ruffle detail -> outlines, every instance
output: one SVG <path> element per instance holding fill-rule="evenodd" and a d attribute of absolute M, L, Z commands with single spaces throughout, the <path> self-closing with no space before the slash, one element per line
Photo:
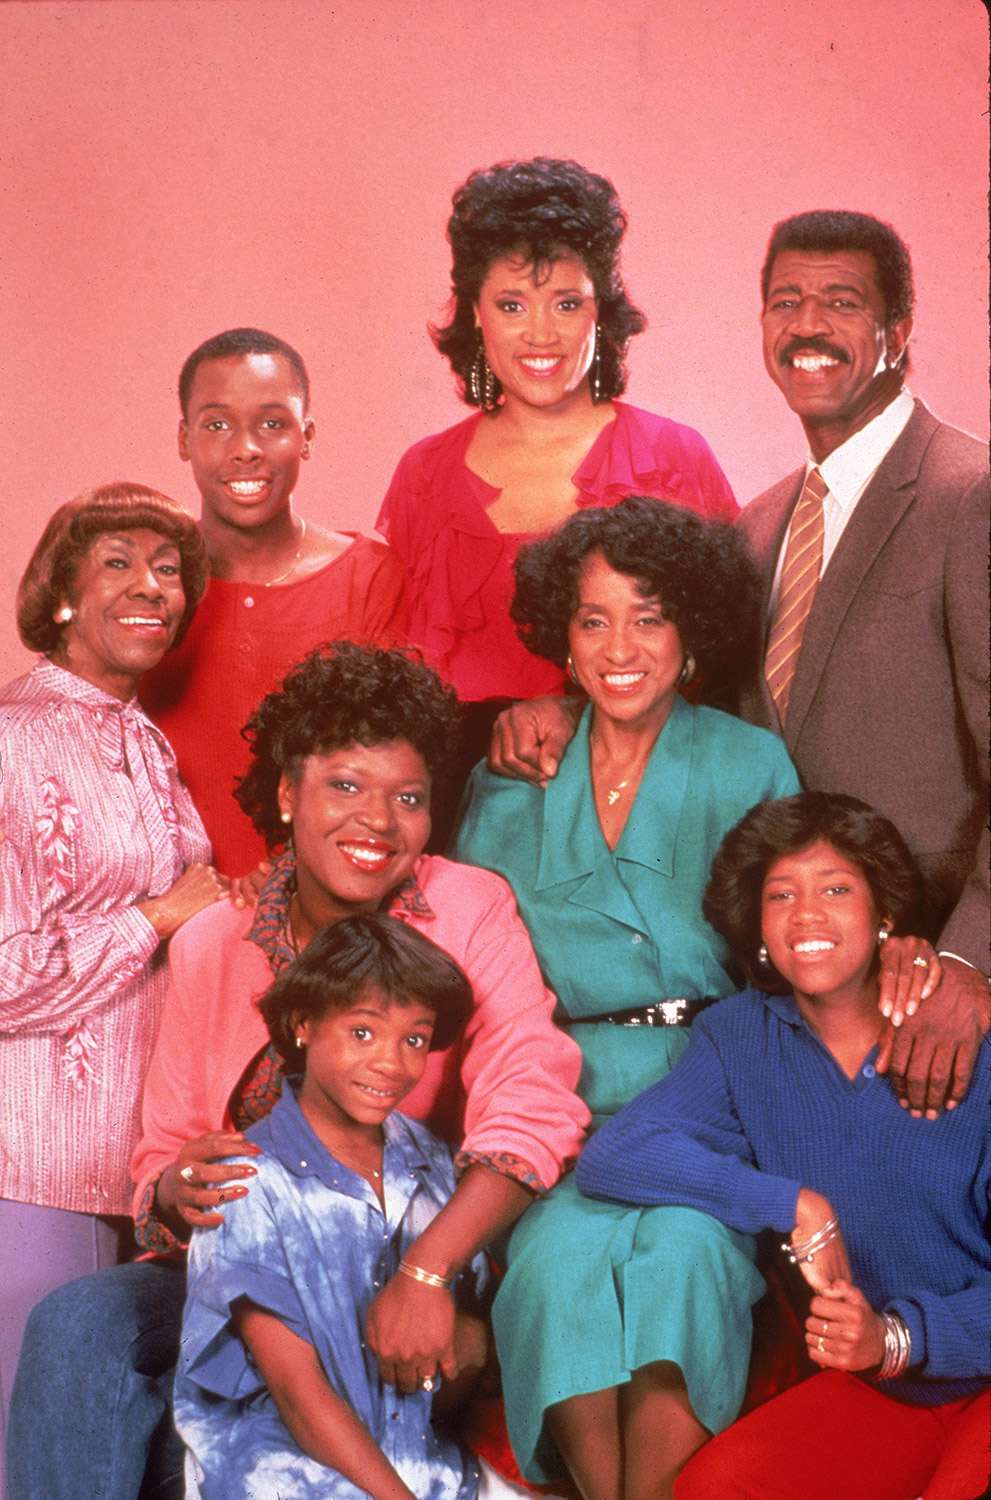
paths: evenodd
<path fill-rule="evenodd" d="M 467 695 L 459 679 L 461 641 L 498 624 L 495 638 L 504 643 L 507 622 L 492 620 L 493 607 L 507 611 L 512 587 L 511 564 L 525 536 L 498 532 L 487 512 L 500 493 L 466 466 L 465 455 L 482 416 L 478 414 L 414 446 L 402 459 L 376 523 L 406 563 L 409 583 L 409 634 L 431 665 Z M 615 403 L 616 417 L 598 436 L 571 480 L 579 492 L 578 506 L 612 505 L 628 495 L 641 493 L 683 504 L 704 515 L 733 518 L 738 511 L 728 485 L 704 440 L 690 428 L 621 403 Z M 493 589 L 493 577 L 502 567 L 506 572 L 505 589 Z M 537 676 L 548 664 L 533 660 Z M 507 670 L 518 670 L 521 664 L 507 664 Z M 517 696 L 508 685 L 503 695 Z M 539 691 L 554 690 L 540 683 Z"/>

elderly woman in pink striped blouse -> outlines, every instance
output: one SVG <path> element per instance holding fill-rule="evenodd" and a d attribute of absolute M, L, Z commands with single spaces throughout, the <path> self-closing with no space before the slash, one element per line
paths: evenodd
<path fill-rule="evenodd" d="M 32 1304 L 59 1283 L 114 1261 L 130 1200 L 128 1164 L 138 1134 L 140 1089 L 157 1028 L 165 987 L 164 942 L 186 920 L 222 895 L 226 883 L 208 866 L 209 846 L 198 814 L 178 777 L 172 749 L 137 705 L 138 680 L 183 635 L 205 586 L 208 560 L 194 519 L 173 502 L 149 488 L 120 483 L 87 492 L 59 508 L 46 527 L 20 583 L 16 616 L 22 641 L 43 656 L 29 672 L 0 690 L 0 1424 L 5 1412 L 24 1323 Z"/>

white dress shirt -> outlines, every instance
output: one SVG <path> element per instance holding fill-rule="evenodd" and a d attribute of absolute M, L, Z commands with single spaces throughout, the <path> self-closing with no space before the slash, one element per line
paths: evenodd
<path fill-rule="evenodd" d="M 807 457 L 805 479 L 813 467 L 817 467 L 830 490 L 823 503 L 824 519 L 824 535 L 821 577 L 864 491 L 911 417 L 914 407 L 913 396 L 904 388 L 883 411 L 817 464 L 811 454 Z M 790 531 L 790 525 L 782 543 L 777 562 L 770 603 L 772 617 L 777 600 L 782 566 Z"/>

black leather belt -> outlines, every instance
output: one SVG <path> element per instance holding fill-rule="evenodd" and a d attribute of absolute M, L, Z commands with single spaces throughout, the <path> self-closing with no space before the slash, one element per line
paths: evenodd
<path fill-rule="evenodd" d="M 687 1026 L 704 1010 L 718 1001 L 718 997 L 705 997 L 696 999 L 674 998 L 644 1006 L 594 1016 L 569 1018 L 571 1024 L 604 1023 L 621 1026 Z"/>

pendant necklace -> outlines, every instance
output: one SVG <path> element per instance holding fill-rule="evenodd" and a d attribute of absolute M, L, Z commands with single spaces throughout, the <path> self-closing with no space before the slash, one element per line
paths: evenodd
<path fill-rule="evenodd" d="M 297 550 L 289 567 L 282 573 L 264 583 L 264 587 L 269 588 L 276 586 L 290 577 L 300 562 L 307 531 L 307 523 L 304 516 L 300 521 L 300 530 Z"/>

